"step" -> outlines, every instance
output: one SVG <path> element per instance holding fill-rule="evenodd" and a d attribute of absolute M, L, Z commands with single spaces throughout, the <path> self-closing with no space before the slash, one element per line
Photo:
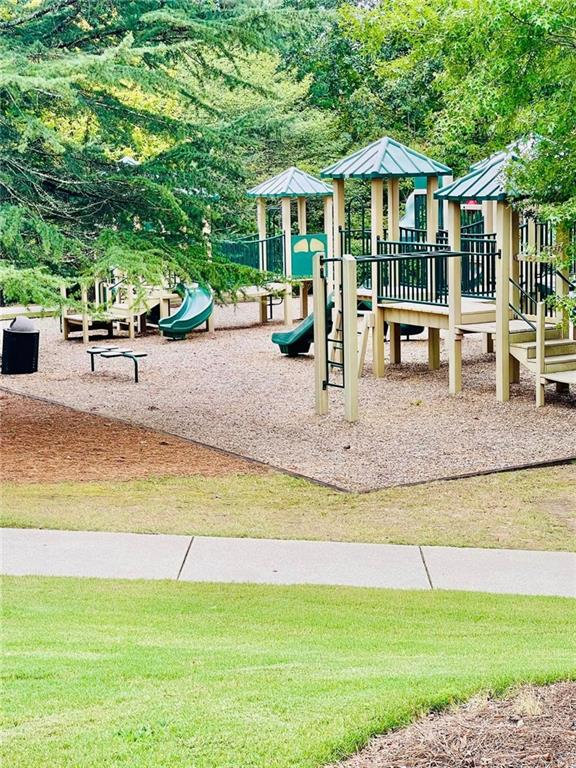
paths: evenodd
<path fill-rule="evenodd" d="M 576 341 L 564 338 L 546 339 L 545 346 L 545 356 L 550 356 L 576 354 Z M 516 349 L 520 352 L 523 352 L 528 359 L 536 359 L 537 346 L 535 341 L 518 343 L 513 342 L 510 347 Z"/>
<path fill-rule="evenodd" d="M 548 372 L 542 377 L 548 381 L 560 383 L 576 386 L 576 370 L 572 370 L 570 371 Z"/>
<path fill-rule="evenodd" d="M 567 355 L 560 355 L 548 357 L 545 358 L 545 373 L 565 371 L 576 371 L 576 354 L 571 354 Z"/>
<path fill-rule="evenodd" d="M 576 371 L 576 354 L 564 355 L 550 356 L 545 358 L 545 369 L 546 375 L 549 373 Z M 525 359 L 514 355 L 523 366 L 534 373 L 536 373 L 536 359 Z"/>

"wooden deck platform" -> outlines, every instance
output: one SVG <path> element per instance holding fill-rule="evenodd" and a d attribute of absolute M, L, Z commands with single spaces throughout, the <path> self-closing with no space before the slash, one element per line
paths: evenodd
<path fill-rule="evenodd" d="M 403 302 L 382 302 L 377 305 L 383 312 L 385 322 L 418 325 L 430 328 L 449 329 L 449 308 L 445 305 L 426 304 L 415 302 L 401 301 Z M 496 316 L 495 303 L 491 301 L 462 298 L 462 323 L 460 327 L 464 330 L 463 326 L 480 325 L 492 322 L 495 326 Z M 479 332 L 486 332 L 482 328 Z"/>

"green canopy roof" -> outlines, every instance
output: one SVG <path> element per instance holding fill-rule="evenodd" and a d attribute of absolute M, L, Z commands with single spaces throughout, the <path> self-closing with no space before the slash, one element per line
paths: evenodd
<path fill-rule="evenodd" d="M 291 167 L 251 189 L 246 193 L 252 197 L 264 197 L 271 198 L 294 197 L 331 196 L 333 191 L 328 185 L 319 179 L 295 167 Z"/>
<path fill-rule="evenodd" d="M 447 166 L 435 161 L 389 137 L 383 137 L 364 148 L 322 170 L 321 177 L 337 179 L 353 178 L 362 179 L 385 178 L 395 178 L 425 176 L 435 176 L 451 174 L 451 169 Z"/>
<path fill-rule="evenodd" d="M 489 200 L 505 200 L 511 198 L 519 198 L 518 194 L 509 189 L 505 172 L 506 167 L 511 160 L 518 159 L 516 155 L 508 152 L 501 152 L 475 165 L 469 173 L 437 191 L 435 195 L 435 199 L 459 201 L 474 200 L 478 201 Z"/>

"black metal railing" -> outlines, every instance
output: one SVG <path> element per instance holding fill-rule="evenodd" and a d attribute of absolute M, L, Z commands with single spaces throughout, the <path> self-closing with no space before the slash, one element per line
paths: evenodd
<path fill-rule="evenodd" d="M 406 242 L 413 243 L 420 243 L 426 242 L 427 236 L 427 230 L 419 228 L 399 227 L 399 239 Z"/>
<path fill-rule="evenodd" d="M 462 255 L 461 253 L 447 252 L 435 244 L 416 243 L 411 251 L 408 243 L 383 241 L 381 245 L 382 255 L 377 257 L 365 256 L 357 259 L 358 267 L 377 265 L 378 280 L 377 285 L 378 301 L 405 301 L 422 304 L 448 305 L 448 258 Z"/>
<path fill-rule="evenodd" d="M 255 236 L 250 236 L 237 241 L 215 241 L 214 246 L 217 253 L 231 262 L 256 269 L 263 268 L 272 273 L 283 275 L 285 270 L 285 239 L 282 234 L 269 237 L 264 240 L 260 240 Z"/>

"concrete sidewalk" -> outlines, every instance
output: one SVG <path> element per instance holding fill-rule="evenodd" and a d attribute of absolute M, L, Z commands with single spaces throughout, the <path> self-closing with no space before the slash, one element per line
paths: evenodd
<path fill-rule="evenodd" d="M 25 529 L 2 529 L 0 536 L 1 544 L 0 573 L 8 575 L 70 576 L 129 579 L 167 579 L 194 582 L 202 581 L 283 584 L 316 584 L 403 589 L 449 589 L 485 592 L 576 597 L 576 553 L 552 552 L 326 542 L 220 538 L 97 532 L 83 532 Z"/>

